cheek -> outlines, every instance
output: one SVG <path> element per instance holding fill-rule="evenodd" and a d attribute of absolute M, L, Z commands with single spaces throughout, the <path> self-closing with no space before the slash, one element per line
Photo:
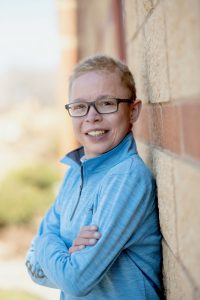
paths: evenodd
<path fill-rule="evenodd" d="M 75 135 L 79 135 L 79 134 L 81 130 L 81 126 L 80 122 L 77 121 L 79 120 L 74 120 L 72 123 L 72 125 Z"/>
<path fill-rule="evenodd" d="M 130 127 L 130 118 L 129 113 L 126 112 L 128 111 L 122 111 L 124 112 L 120 112 L 117 116 L 112 119 L 110 123 L 112 124 L 113 129 L 114 129 L 120 133 L 125 131 L 129 129 Z"/>

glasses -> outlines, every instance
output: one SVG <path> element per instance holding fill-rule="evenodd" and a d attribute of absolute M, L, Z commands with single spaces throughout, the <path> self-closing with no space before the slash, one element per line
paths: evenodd
<path fill-rule="evenodd" d="M 71 117 L 82 117 L 87 115 L 91 106 L 93 106 L 98 113 L 101 114 L 108 114 L 113 113 L 118 111 L 119 103 L 132 103 L 132 100 L 130 99 L 123 99 L 106 97 L 106 98 L 97 99 L 96 101 L 88 102 L 80 102 L 70 103 L 65 105 L 65 108 L 68 112 Z"/>

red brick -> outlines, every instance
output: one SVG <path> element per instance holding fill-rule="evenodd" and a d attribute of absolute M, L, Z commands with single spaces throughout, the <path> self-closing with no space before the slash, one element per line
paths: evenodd
<path fill-rule="evenodd" d="M 199 160 L 200 158 L 200 103 L 196 102 L 192 102 L 188 103 L 184 103 L 181 108 L 182 129 L 183 142 L 184 146 L 184 150 L 185 154 L 190 156 L 195 159 Z"/>
<path fill-rule="evenodd" d="M 165 104 L 163 105 L 162 106 L 162 113 L 163 133 L 163 140 L 162 147 L 178 154 L 180 154 L 181 150 L 180 126 L 180 120 L 178 107 L 170 104 Z"/>
<path fill-rule="evenodd" d="M 171 151 L 177 154 L 184 154 L 191 157 L 193 159 L 199 160 L 200 158 L 200 103 L 196 102 L 187 102 L 189 103 L 178 104 L 180 105 L 166 104 L 161 104 L 145 105 L 142 110 L 138 121 L 134 125 L 133 131 L 136 137 L 137 138 L 146 142 L 163 148 Z"/>

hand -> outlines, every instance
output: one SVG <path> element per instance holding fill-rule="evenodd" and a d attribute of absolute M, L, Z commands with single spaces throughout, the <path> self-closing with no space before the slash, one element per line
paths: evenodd
<path fill-rule="evenodd" d="M 81 227 L 79 234 L 73 242 L 72 247 L 69 248 L 69 253 L 71 254 L 74 252 L 79 251 L 84 248 L 86 247 L 84 246 L 90 245 L 90 246 L 94 245 L 101 236 L 100 232 L 98 232 L 98 230 L 97 226 L 93 225 L 89 226 L 87 226 Z"/>

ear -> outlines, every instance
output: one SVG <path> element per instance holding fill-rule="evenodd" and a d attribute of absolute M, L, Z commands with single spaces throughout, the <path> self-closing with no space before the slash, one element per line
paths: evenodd
<path fill-rule="evenodd" d="M 130 111 L 130 119 L 132 124 L 137 121 L 138 118 L 141 110 L 142 105 L 142 101 L 138 99 L 137 99 L 131 104 Z"/>

